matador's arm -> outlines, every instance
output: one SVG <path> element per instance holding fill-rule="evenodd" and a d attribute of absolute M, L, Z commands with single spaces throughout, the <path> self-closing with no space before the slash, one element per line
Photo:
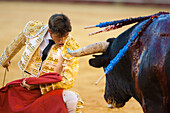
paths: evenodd
<path fill-rule="evenodd" d="M 21 49 L 25 44 L 26 38 L 23 32 L 22 32 L 20 33 L 19 34 L 7 47 L 6 47 L 0 58 L 0 63 L 3 67 L 7 67 L 7 66 L 9 62 L 19 51 L 20 49 L 21 51 Z"/>
<path fill-rule="evenodd" d="M 67 51 L 67 47 L 73 50 L 78 49 L 80 47 L 76 40 L 71 36 L 67 39 L 67 40 L 65 45 L 62 50 L 62 57 L 65 59 L 63 65 L 63 69 L 61 73 L 62 78 L 63 77 L 61 82 L 56 83 L 54 86 L 57 90 L 59 88 L 64 89 L 68 89 L 72 87 L 73 87 L 74 84 L 77 77 L 78 72 L 80 63 L 80 61 L 78 57 L 74 57 L 70 56 L 68 52 Z"/>

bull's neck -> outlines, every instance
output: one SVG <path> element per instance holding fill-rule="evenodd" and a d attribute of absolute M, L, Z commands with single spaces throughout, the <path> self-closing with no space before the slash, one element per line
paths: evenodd
<path fill-rule="evenodd" d="M 115 68 L 120 69 L 117 73 L 122 76 L 122 81 L 125 81 L 125 85 L 123 86 L 119 86 L 126 89 L 127 94 L 130 94 L 130 96 L 134 97 L 137 101 L 141 103 L 140 99 L 141 97 L 140 91 L 137 82 L 137 75 L 136 77 L 139 68 L 138 67 L 139 59 L 141 54 L 140 50 L 141 48 L 136 49 L 136 48 L 135 53 L 134 51 L 132 56 L 132 53 L 133 49 L 130 49 L 119 62 Z M 132 35 L 132 31 L 135 29 L 136 25 L 134 25 L 134 26 L 127 30 L 118 37 L 115 41 L 115 45 L 113 44 L 111 48 L 116 48 L 116 50 L 114 49 L 116 52 L 117 53 L 118 53 L 120 49 L 124 47 Z M 114 58 L 115 54 L 114 55 L 111 51 L 110 53 L 111 58 Z"/>

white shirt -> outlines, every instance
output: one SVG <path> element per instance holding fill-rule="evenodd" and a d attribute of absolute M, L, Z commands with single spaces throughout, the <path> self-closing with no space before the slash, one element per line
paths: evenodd
<path fill-rule="evenodd" d="M 43 40 L 39 47 L 40 51 L 40 55 L 42 58 L 42 53 L 43 51 L 49 43 L 49 40 L 52 39 L 49 32 L 47 31 L 46 35 L 43 37 Z"/>

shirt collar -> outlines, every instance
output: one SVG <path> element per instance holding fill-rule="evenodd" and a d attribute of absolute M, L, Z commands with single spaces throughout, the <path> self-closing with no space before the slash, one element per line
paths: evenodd
<path fill-rule="evenodd" d="M 47 30 L 47 34 L 46 39 L 51 40 L 52 40 L 52 39 L 49 32 Z"/>

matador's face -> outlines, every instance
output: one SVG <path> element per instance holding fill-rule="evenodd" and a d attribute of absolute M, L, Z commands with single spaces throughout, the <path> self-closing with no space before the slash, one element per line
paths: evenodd
<path fill-rule="evenodd" d="M 68 37 L 69 33 L 65 33 L 67 34 L 63 37 L 60 37 L 58 33 L 55 33 L 49 32 L 51 37 L 56 44 L 57 46 L 62 47 L 63 46 L 65 42 Z"/>

